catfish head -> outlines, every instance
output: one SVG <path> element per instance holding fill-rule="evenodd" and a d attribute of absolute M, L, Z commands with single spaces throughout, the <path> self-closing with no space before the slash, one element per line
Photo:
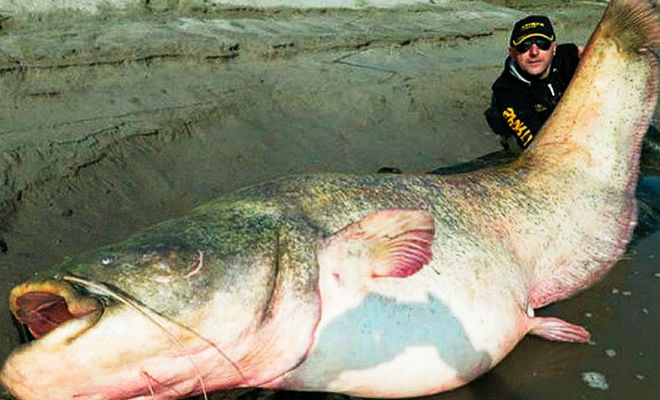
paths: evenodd
<path fill-rule="evenodd" d="M 3 383 L 19 399 L 88 399 L 179 398 L 220 388 L 263 385 L 298 365 L 304 358 L 311 344 L 314 330 L 320 316 L 313 242 L 315 232 L 299 219 L 283 216 L 274 210 L 255 206 L 208 206 L 189 216 L 164 222 L 140 233 L 123 242 L 68 259 L 42 276 L 14 287 L 10 295 L 10 308 L 16 319 L 27 327 L 34 340 L 18 349 L 5 362 L 0 377 Z"/>

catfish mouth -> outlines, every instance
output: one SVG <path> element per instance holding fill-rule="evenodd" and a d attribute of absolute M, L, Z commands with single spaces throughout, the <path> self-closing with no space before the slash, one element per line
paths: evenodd
<path fill-rule="evenodd" d="M 34 339 L 39 339 L 67 322 L 71 320 L 84 320 L 88 321 L 83 331 L 95 324 L 103 312 L 104 307 L 100 301 L 93 297 L 82 295 L 70 284 L 60 280 L 53 279 L 42 282 L 27 282 L 13 288 L 9 297 L 10 308 L 17 321 L 26 327 Z"/>

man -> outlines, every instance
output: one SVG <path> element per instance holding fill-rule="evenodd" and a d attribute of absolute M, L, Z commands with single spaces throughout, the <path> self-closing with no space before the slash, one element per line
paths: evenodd
<path fill-rule="evenodd" d="M 554 30 L 548 16 L 531 15 L 515 23 L 509 41 L 509 55 L 506 59 L 504 69 L 492 86 L 491 106 L 483 113 L 493 132 L 501 136 L 501 143 L 505 151 L 494 152 L 465 163 L 435 169 L 428 173 L 441 174 L 467 172 L 497 163 L 513 160 L 521 151 L 530 146 L 539 130 L 551 114 L 567 88 L 575 72 L 584 48 L 573 44 L 558 44 Z M 642 173 L 658 174 L 660 170 L 660 133 L 651 125 L 642 145 L 641 168 Z M 401 173 L 400 169 L 392 167 L 383 167 L 378 170 L 379 173 Z"/>
<path fill-rule="evenodd" d="M 548 17 L 531 15 L 515 23 L 509 42 L 509 56 L 506 60 L 504 70 L 492 86 L 492 94 L 491 107 L 484 112 L 487 121 L 493 131 L 502 137 L 501 142 L 505 149 L 518 153 L 530 145 L 543 124 L 551 114 L 567 87 L 576 70 L 583 48 L 572 44 L 558 45 L 553 27 Z"/>
<path fill-rule="evenodd" d="M 509 41 L 509 56 L 506 60 L 504 70 L 492 86 L 491 106 L 484 113 L 488 123 L 493 131 L 501 137 L 501 143 L 506 151 L 496 152 L 462 164 L 435 169 L 429 173 L 440 174 L 466 172 L 489 165 L 496 161 L 508 161 L 530 145 L 538 131 L 551 114 L 567 87 L 576 70 L 583 48 L 572 44 L 558 45 L 553 27 L 547 16 L 531 15 L 515 23 Z M 378 172 L 401 172 L 396 168 L 381 168 Z"/>

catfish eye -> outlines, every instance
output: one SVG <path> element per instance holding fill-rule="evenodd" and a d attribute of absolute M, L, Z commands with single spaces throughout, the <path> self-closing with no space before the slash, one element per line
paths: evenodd
<path fill-rule="evenodd" d="M 107 257 L 103 257 L 101 260 L 101 264 L 106 266 L 111 264 L 115 261 L 114 260 L 112 257 L 108 256 Z"/>

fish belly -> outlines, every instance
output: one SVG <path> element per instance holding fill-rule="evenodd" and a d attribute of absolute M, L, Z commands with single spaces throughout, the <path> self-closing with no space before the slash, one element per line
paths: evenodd
<path fill-rule="evenodd" d="M 430 269 L 405 279 L 382 278 L 360 288 L 333 288 L 329 279 L 321 283 L 323 314 L 316 333 L 314 343 L 305 362 L 289 374 L 280 386 L 298 390 L 331 391 L 366 397 L 408 397 L 425 395 L 451 389 L 466 383 L 493 367 L 517 344 L 527 331 L 528 318 L 512 297 L 495 288 L 477 288 L 465 283 L 460 287 L 449 280 L 443 285 Z"/>

